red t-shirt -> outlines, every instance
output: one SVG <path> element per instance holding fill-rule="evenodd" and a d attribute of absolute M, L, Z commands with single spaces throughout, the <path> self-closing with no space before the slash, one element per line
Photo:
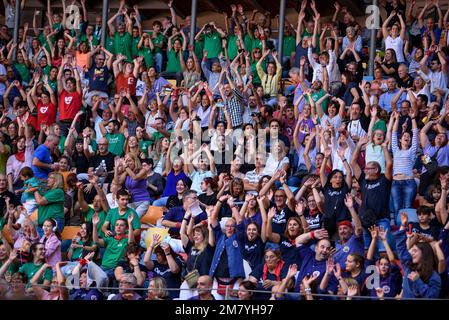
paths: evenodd
<path fill-rule="evenodd" d="M 49 126 L 56 122 L 56 116 L 57 110 L 56 105 L 51 103 L 50 101 L 48 105 L 44 105 L 40 99 L 37 104 L 38 117 L 37 119 L 38 123 L 37 130 L 40 131 L 41 125 L 45 124 Z"/>
<path fill-rule="evenodd" d="M 80 111 L 82 103 L 82 96 L 76 91 L 70 93 L 64 89 L 59 96 L 59 120 L 73 120 L 78 112 Z"/>
<path fill-rule="evenodd" d="M 37 120 L 35 116 L 33 116 L 30 114 L 27 119 L 26 124 L 31 126 L 37 131 L 41 130 L 39 129 L 41 128 L 38 128 L 37 124 Z M 22 117 L 18 117 L 19 119 L 23 118 L 23 116 Z M 17 120 L 16 118 L 16 122 L 17 124 Z"/>
<path fill-rule="evenodd" d="M 122 72 L 123 73 L 118 74 L 117 78 L 116 79 L 117 93 L 119 93 L 123 90 L 125 90 L 129 89 L 130 91 L 130 95 L 132 96 L 136 95 L 136 79 L 132 73 L 127 76 Z"/>

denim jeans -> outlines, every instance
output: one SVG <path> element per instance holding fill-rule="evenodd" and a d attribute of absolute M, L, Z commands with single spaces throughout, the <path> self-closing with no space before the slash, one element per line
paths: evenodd
<path fill-rule="evenodd" d="M 395 216 L 395 221 L 398 216 L 401 209 L 412 208 L 413 202 L 416 196 L 417 192 L 417 185 L 415 179 L 410 179 L 406 180 L 393 180 L 391 188 L 391 196 L 393 204 L 393 211 Z"/>
<path fill-rule="evenodd" d="M 376 226 L 381 227 L 383 227 L 387 232 L 387 242 L 393 250 L 394 246 L 394 241 L 391 232 L 390 219 L 386 218 L 382 219 L 380 219 L 376 221 Z M 364 247 L 367 251 L 369 247 L 371 242 L 371 235 L 368 229 L 363 227 Z M 377 242 L 375 255 L 379 252 L 386 252 L 385 247 L 380 239 L 378 239 Z"/>
<path fill-rule="evenodd" d="M 157 71 L 159 74 L 162 70 L 163 57 L 162 53 L 159 52 L 154 55 L 155 65 Z"/>
<path fill-rule="evenodd" d="M 158 206 L 162 207 L 166 206 L 166 204 L 168 200 L 169 197 L 163 197 L 161 198 L 160 198 L 154 201 L 152 205 L 154 206 Z"/>

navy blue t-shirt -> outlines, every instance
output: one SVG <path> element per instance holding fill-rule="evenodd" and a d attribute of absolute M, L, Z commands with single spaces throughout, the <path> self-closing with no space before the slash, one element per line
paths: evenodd
<path fill-rule="evenodd" d="M 173 207 L 165 214 L 163 220 L 171 221 L 172 222 L 182 222 L 185 214 L 185 211 L 183 207 Z M 203 211 L 203 212 L 195 217 L 194 220 L 195 225 L 199 223 L 204 220 L 207 220 L 207 213 Z M 174 237 L 179 238 L 179 236 L 180 228 L 173 227 L 169 229 L 169 234 Z"/>
<path fill-rule="evenodd" d="M 289 208 L 286 204 L 282 210 L 277 210 L 276 208 L 276 213 L 272 221 L 272 232 L 275 233 L 280 234 L 278 235 L 284 234 L 286 228 L 287 222 L 290 217 L 293 217 L 297 215 L 292 211 Z"/>
<path fill-rule="evenodd" d="M 279 248 L 281 252 L 282 259 L 285 261 L 286 265 L 290 265 L 296 263 L 298 259 L 298 247 L 296 247 L 296 245 L 294 241 L 290 241 L 289 239 L 282 235 L 281 234 L 280 239 Z"/>
<path fill-rule="evenodd" d="M 181 284 L 181 272 L 175 274 L 171 272 L 168 263 L 164 265 L 160 264 L 156 261 L 153 261 L 154 265 L 153 272 L 154 277 L 160 277 L 164 278 L 166 282 L 167 288 L 180 288 Z M 169 290 L 168 294 L 170 298 L 179 298 L 179 291 L 175 290 Z M 180 260 L 178 256 L 175 260 L 181 271 L 182 265 L 181 260 Z"/>
<path fill-rule="evenodd" d="M 244 223 L 237 224 L 238 239 L 241 244 L 240 248 L 242 248 L 242 255 L 243 259 L 247 261 L 252 269 L 259 264 L 263 262 L 264 256 L 265 244 L 259 236 L 253 241 L 249 241 L 246 235 L 246 228 L 244 227 Z"/>

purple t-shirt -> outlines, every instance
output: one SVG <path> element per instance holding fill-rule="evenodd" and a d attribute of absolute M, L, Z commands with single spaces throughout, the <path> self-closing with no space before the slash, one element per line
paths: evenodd
<path fill-rule="evenodd" d="M 135 180 L 133 179 L 129 176 L 127 176 L 125 180 L 125 186 L 132 196 L 132 200 L 131 198 L 132 203 L 136 202 L 145 201 L 149 201 L 150 199 L 149 193 L 147 189 L 147 180 L 145 179 Z"/>

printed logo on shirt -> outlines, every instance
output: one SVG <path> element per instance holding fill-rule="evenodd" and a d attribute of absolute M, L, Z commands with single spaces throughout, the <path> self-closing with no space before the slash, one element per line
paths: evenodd
<path fill-rule="evenodd" d="M 130 85 L 134 84 L 134 78 L 133 77 L 129 77 L 128 80 L 128 85 Z"/>
<path fill-rule="evenodd" d="M 244 247 L 245 251 L 251 252 L 249 251 L 255 251 L 257 248 L 258 247 L 257 244 L 255 244 L 251 246 L 250 246 L 247 244 L 246 243 Z"/>
<path fill-rule="evenodd" d="M 95 295 L 91 295 L 90 300 L 97 300 L 97 297 Z"/>
<path fill-rule="evenodd" d="M 233 246 L 236 248 L 238 248 L 238 243 L 235 239 L 233 242 Z"/>
<path fill-rule="evenodd" d="M 273 217 L 273 223 L 278 224 L 282 224 L 286 223 L 286 216 L 284 210 L 281 210 L 280 212 Z"/>
<path fill-rule="evenodd" d="M 378 182 L 374 184 L 367 184 L 366 188 L 368 189 L 366 190 L 370 190 L 380 187 L 380 182 Z"/>
<path fill-rule="evenodd" d="M 157 266 L 154 270 L 155 273 L 161 276 L 165 275 L 167 273 L 171 272 L 169 268 L 164 271 L 160 270 Z"/>
<path fill-rule="evenodd" d="M 48 111 L 49 107 L 47 106 L 42 106 L 40 107 L 40 111 L 43 115 L 44 114 Z"/>
<path fill-rule="evenodd" d="M 293 243 L 292 245 L 289 241 L 284 240 L 286 241 L 281 242 L 281 246 L 282 245 L 286 247 L 289 248 L 293 247 Z"/>
<path fill-rule="evenodd" d="M 74 98 L 70 96 L 66 96 L 65 98 L 64 96 L 64 103 L 68 105 L 71 104 L 71 103 L 73 99 Z"/>
<path fill-rule="evenodd" d="M 386 294 L 390 293 L 391 289 L 388 285 L 384 285 L 382 288 L 383 292 Z"/>
<path fill-rule="evenodd" d="M 343 249 L 343 252 L 347 253 L 351 250 L 350 249 L 348 246 L 344 246 L 346 247 L 343 247 L 342 251 Z"/>
<path fill-rule="evenodd" d="M 319 277 L 320 275 L 320 271 L 314 271 L 312 275 L 314 276 L 312 277 Z"/>

